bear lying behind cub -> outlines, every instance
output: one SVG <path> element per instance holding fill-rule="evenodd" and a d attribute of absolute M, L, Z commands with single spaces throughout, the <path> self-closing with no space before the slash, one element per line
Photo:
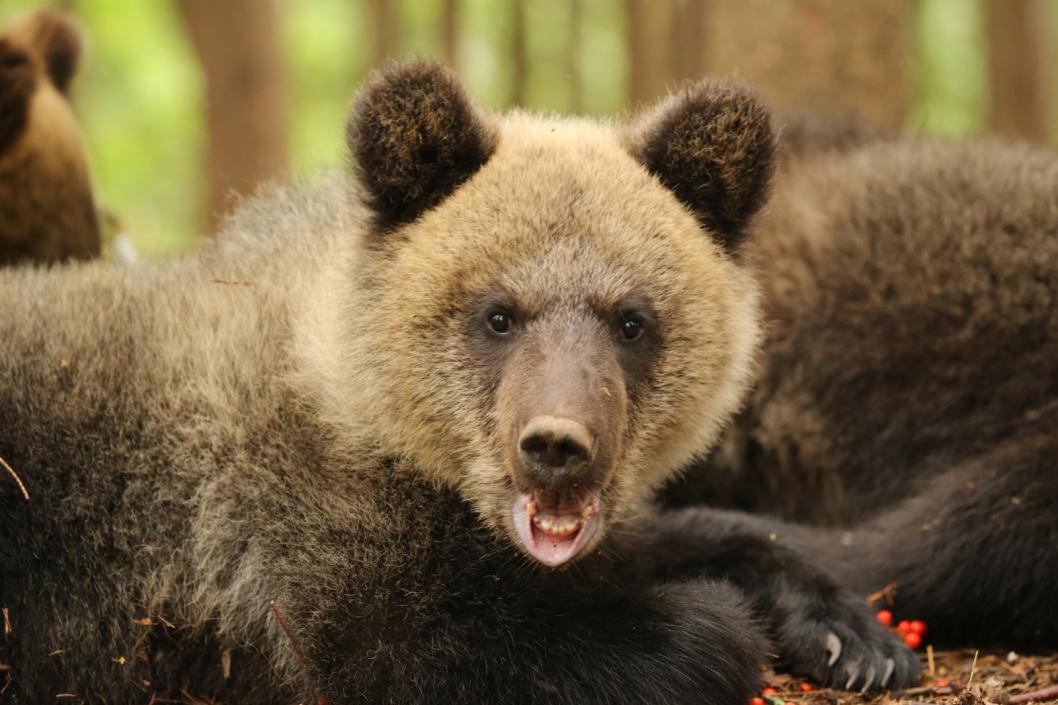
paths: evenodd
<path fill-rule="evenodd" d="M 765 519 L 761 527 L 795 543 L 861 595 L 886 590 L 898 617 L 927 620 L 932 644 L 1049 648 L 1058 642 L 1058 511 L 1058 260 L 1058 157 L 1053 150 L 996 142 L 955 142 L 886 136 L 857 123 L 815 124 L 800 122 L 787 129 L 774 194 L 744 253 L 762 285 L 767 334 L 761 373 L 746 406 L 712 456 L 668 494 L 682 502 L 723 504 L 813 526 L 795 526 Z"/>
<path fill-rule="evenodd" d="M 120 701 L 180 689 L 233 702 L 280 703 L 318 693 L 331 703 L 742 703 L 754 692 L 766 651 L 775 650 L 790 668 L 832 685 L 866 689 L 912 683 L 918 661 L 828 576 L 737 517 L 700 508 L 663 515 L 651 510 L 652 492 L 715 441 L 750 385 L 759 334 L 756 287 L 734 253 L 764 199 L 774 154 L 767 110 L 740 86 L 707 81 L 680 92 L 631 125 L 484 112 L 437 66 L 414 64 L 394 67 L 367 84 L 348 124 L 357 177 L 337 176 L 316 189 L 281 188 L 246 204 L 219 243 L 194 258 L 127 269 L 97 262 L 51 271 L 0 271 L 0 452 L 31 493 L 27 502 L 13 482 L 0 482 L 0 598 L 13 628 L 0 654 L 12 668 L 12 693 L 31 703 L 65 692 Z M 273 600 L 287 619 L 299 653 L 268 608 Z"/>

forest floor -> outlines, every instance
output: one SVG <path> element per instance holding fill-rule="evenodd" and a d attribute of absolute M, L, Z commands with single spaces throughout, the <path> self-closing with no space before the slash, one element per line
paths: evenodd
<path fill-rule="evenodd" d="M 1043 655 L 1024 655 L 1011 652 L 976 652 L 972 650 L 934 652 L 931 658 L 927 649 L 922 649 L 923 666 L 922 687 L 869 695 L 819 688 L 808 690 L 803 679 L 768 671 L 765 675 L 766 684 L 778 692 L 764 699 L 770 705 L 782 705 L 789 702 L 795 705 L 1020 705 L 1026 703 L 1058 703 L 1058 653 Z"/>

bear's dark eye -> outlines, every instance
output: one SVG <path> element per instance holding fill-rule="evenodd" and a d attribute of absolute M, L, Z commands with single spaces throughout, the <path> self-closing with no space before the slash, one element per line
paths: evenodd
<path fill-rule="evenodd" d="M 506 334 L 511 330 L 513 323 L 511 315 L 504 311 L 492 311 L 487 318 L 487 324 L 491 331 L 497 334 L 502 335 Z"/>
<path fill-rule="evenodd" d="M 13 68 L 28 63 L 29 59 L 27 55 L 19 51 L 13 51 L 13 52 L 0 55 L 0 66 L 7 68 Z"/>
<path fill-rule="evenodd" d="M 626 342 L 632 342 L 638 340 L 642 335 L 645 327 L 642 319 L 637 314 L 624 314 L 619 321 L 619 328 L 622 339 Z"/>

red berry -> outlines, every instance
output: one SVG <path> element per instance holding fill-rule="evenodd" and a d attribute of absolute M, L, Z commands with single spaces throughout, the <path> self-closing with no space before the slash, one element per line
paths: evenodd
<path fill-rule="evenodd" d="M 881 610 L 876 613 L 876 618 L 878 622 L 886 626 L 890 626 L 892 622 L 893 618 L 893 613 L 889 610 Z"/>
<path fill-rule="evenodd" d="M 950 685 L 950 681 L 946 679 L 938 679 L 932 683 L 932 686 L 936 688 L 941 688 L 946 687 Z"/>
<path fill-rule="evenodd" d="M 801 682 L 798 687 L 803 692 L 810 692 L 814 690 L 814 688 L 812 684 L 805 682 Z"/>
<path fill-rule="evenodd" d="M 750 705 L 766 705 L 766 701 L 761 697 L 755 697 L 750 699 Z"/>
<path fill-rule="evenodd" d="M 922 636 L 919 634 L 914 632 L 910 632 L 902 636 L 906 645 L 913 650 L 919 648 L 922 644 Z"/>
<path fill-rule="evenodd" d="M 910 622 L 906 620 L 901 620 L 897 625 L 897 630 L 899 634 L 904 635 L 908 634 L 910 631 Z"/>
<path fill-rule="evenodd" d="M 925 622 L 921 620 L 914 620 L 910 622 L 909 629 L 910 632 L 915 633 L 921 636 L 925 635 L 927 628 Z"/>
<path fill-rule="evenodd" d="M 762 690 L 761 695 L 766 697 L 769 696 L 774 696 L 777 694 L 777 690 L 772 687 L 767 687 Z"/>

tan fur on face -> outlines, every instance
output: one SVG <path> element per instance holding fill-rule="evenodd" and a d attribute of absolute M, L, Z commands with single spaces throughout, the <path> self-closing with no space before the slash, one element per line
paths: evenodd
<path fill-rule="evenodd" d="M 328 375 L 321 385 L 324 409 L 354 436 L 375 433 L 381 452 L 411 457 L 434 482 L 459 487 L 494 528 L 506 523 L 512 496 L 496 427 L 492 400 L 466 363 L 466 311 L 472 301 L 498 286 L 512 293 L 524 308 L 542 311 L 555 306 L 576 307 L 597 299 L 613 301 L 632 293 L 646 296 L 656 308 L 667 333 L 656 371 L 659 387 L 650 393 L 627 440 L 610 494 L 610 510 L 615 518 L 714 442 L 720 427 L 737 407 L 747 381 L 757 340 L 755 289 L 747 276 L 699 228 L 690 213 L 625 151 L 616 128 L 585 121 L 546 120 L 516 113 L 498 121 L 499 140 L 493 159 L 442 205 L 386 242 L 379 252 L 359 257 L 356 278 L 370 284 L 342 306 L 343 314 L 321 314 L 331 322 L 322 341 L 304 346 L 326 357 L 311 364 Z"/>

